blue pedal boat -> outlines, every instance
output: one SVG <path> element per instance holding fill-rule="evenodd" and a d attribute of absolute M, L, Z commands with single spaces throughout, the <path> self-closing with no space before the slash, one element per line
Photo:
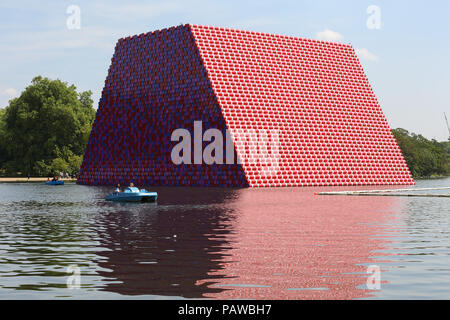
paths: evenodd
<path fill-rule="evenodd" d="M 64 185 L 64 181 L 62 180 L 57 180 L 55 181 L 46 181 L 45 184 L 48 185 Z"/>
<path fill-rule="evenodd" d="M 138 188 L 134 187 L 128 187 L 122 192 L 113 192 L 104 198 L 108 201 L 134 202 L 155 202 L 157 199 L 157 192 L 149 192 L 144 189 L 139 190 Z"/>

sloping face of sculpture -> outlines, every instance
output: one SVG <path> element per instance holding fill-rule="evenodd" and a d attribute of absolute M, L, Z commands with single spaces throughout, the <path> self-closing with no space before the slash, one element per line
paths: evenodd
<path fill-rule="evenodd" d="M 348 45 L 261 33 L 195 25 L 184 25 L 118 40 L 78 180 L 82 184 L 105 184 L 126 183 L 130 181 L 143 185 L 254 187 L 290 186 L 410 184 L 414 183 L 405 161 L 355 53 L 352 47 Z"/>

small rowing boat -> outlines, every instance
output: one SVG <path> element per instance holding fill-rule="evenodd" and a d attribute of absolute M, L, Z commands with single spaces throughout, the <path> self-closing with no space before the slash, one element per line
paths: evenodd
<path fill-rule="evenodd" d="M 64 185 L 64 181 L 62 180 L 52 180 L 50 181 L 46 181 L 45 184 L 48 185 Z"/>
<path fill-rule="evenodd" d="M 128 187 L 122 192 L 113 192 L 104 198 L 108 201 L 134 202 L 155 202 L 157 199 L 157 192 L 149 192 L 144 189 L 139 190 L 138 188 L 134 187 Z"/>

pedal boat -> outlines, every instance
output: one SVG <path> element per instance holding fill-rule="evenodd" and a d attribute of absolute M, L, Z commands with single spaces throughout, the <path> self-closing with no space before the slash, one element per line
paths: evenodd
<path fill-rule="evenodd" d="M 56 180 L 54 181 L 46 181 L 45 184 L 48 185 L 64 185 L 64 181 L 62 180 Z"/>
<path fill-rule="evenodd" d="M 138 188 L 134 187 L 128 187 L 122 192 L 113 192 L 104 198 L 108 201 L 132 202 L 155 202 L 157 199 L 157 192 L 149 192 L 144 189 L 139 190 Z"/>

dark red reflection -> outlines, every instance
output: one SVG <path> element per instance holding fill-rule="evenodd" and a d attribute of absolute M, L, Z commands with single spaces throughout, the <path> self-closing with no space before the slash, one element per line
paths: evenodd
<path fill-rule="evenodd" d="M 234 299 L 353 299 L 371 296 L 374 292 L 366 290 L 367 268 L 359 264 L 377 264 L 377 255 L 388 255 L 377 251 L 386 249 L 402 220 L 403 202 L 400 198 L 351 196 L 314 196 L 315 189 L 307 188 L 249 189 L 194 188 L 151 188 L 159 194 L 158 204 L 132 204 L 128 205 L 110 204 L 104 208 L 105 212 L 99 215 L 97 229 L 99 233 L 100 251 L 96 253 L 98 257 L 99 274 L 104 280 L 103 290 L 126 295 L 154 295 L 172 297 Z"/>

